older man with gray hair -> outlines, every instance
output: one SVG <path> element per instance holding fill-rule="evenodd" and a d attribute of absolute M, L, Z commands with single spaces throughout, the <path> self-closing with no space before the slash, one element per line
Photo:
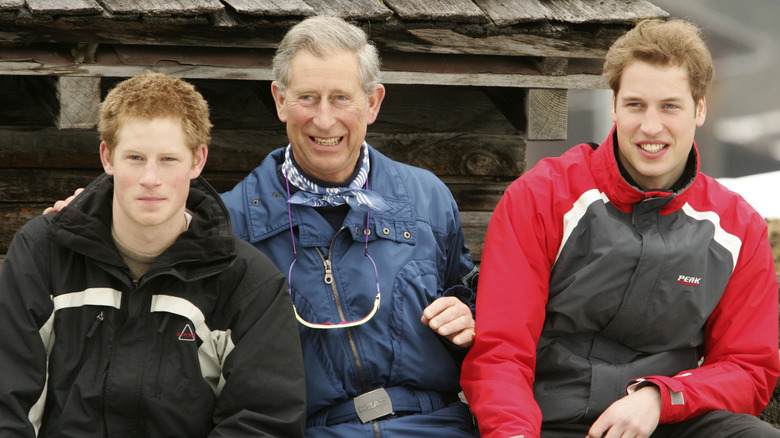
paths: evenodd
<path fill-rule="evenodd" d="M 375 121 L 386 91 L 379 81 L 379 55 L 362 30 L 335 17 L 310 17 L 292 28 L 281 42 L 274 60 L 272 91 L 280 120 L 285 123 L 290 144 L 271 153 L 247 178 L 222 197 L 231 213 L 235 233 L 265 253 L 287 276 L 303 347 L 307 384 L 307 437 L 424 436 L 471 437 L 476 433 L 468 407 L 458 399 L 461 360 L 473 339 L 476 271 L 466 246 L 456 203 L 446 186 L 430 172 L 393 161 L 365 143 L 367 126 Z"/>

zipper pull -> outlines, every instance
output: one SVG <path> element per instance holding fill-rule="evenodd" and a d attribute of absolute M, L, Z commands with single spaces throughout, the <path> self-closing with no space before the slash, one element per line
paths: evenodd
<path fill-rule="evenodd" d="M 94 334 L 100 324 L 104 319 L 104 314 L 102 310 L 97 316 L 95 320 L 87 333 L 86 337 L 91 338 Z"/>
<path fill-rule="evenodd" d="M 326 259 L 327 260 L 323 260 L 323 261 L 325 267 L 325 271 L 324 282 L 329 285 L 332 284 L 333 280 L 332 270 L 331 265 L 331 261 Z"/>

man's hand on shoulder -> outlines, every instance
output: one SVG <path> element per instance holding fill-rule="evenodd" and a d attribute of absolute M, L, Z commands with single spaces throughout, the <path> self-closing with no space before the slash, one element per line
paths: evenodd
<path fill-rule="evenodd" d="M 59 200 L 55 202 L 52 206 L 45 209 L 42 214 L 56 213 L 60 211 L 65 207 L 77 196 L 85 189 L 83 188 L 79 188 L 75 190 L 74 194 L 70 196 L 64 200 Z"/>
<path fill-rule="evenodd" d="M 659 388 L 653 384 L 640 389 L 633 393 L 618 400 L 608 407 L 605 411 L 593 424 L 586 438 L 645 438 L 650 436 L 658 425 L 661 411 L 661 396 Z"/>
<path fill-rule="evenodd" d="M 422 323 L 427 325 L 439 335 L 445 337 L 453 343 L 461 347 L 470 347 L 473 342 L 475 331 L 474 332 L 475 323 L 471 311 L 468 306 L 459 299 L 451 296 L 438 298 L 425 309 L 421 318 Z"/>

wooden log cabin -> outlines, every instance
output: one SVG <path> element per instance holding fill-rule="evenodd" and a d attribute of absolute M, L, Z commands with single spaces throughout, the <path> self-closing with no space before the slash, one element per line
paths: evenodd
<path fill-rule="evenodd" d="M 392 158 L 431 170 L 449 186 L 461 209 L 464 228 L 475 260 L 479 260 L 489 215 L 508 184 L 524 172 L 526 141 L 565 139 L 567 120 L 567 89 L 605 88 L 599 71 L 608 46 L 639 19 L 668 16 L 664 11 L 644 0 L 0 0 L 0 263 L 16 230 L 47 206 L 89 182 L 101 172 L 96 127 L 100 100 L 116 82 L 151 69 L 182 77 L 194 83 L 211 104 L 214 128 L 209 161 L 204 175 L 220 192 L 229 189 L 255 167 L 268 152 L 287 143 L 284 127 L 277 118 L 270 90 L 270 63 L 277 44 L 290 26 L 310 15 L 338 15 L 362 27 L 379 48 L 387 93 L 377 122 L 369 127 L 367 141 Z"/>

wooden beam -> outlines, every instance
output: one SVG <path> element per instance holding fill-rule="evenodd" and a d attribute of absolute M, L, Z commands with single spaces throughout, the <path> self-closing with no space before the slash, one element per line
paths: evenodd
<path fill-rule="evenodd" d="M 104 8 L 113 14 L 148 15 L 175 15 L 190 16 L 213 13 L 225 8 L 219 0 L 101 0 Z"/>
<path fill-rule="evenodd" d="M 545 20 L 556 22 L 571 22 L 575 23 L 596 22 L 625 22 L 650 18 L 667 17 L 667 13 L 649 2 L 644 0 L 631 1 L 619 0 L 605 0 L 593 1 L 571 0 L 542 1 L 538 0 L 509 1 L 502 0 L 473 0 L 497 26 L 507 26 L 527 22 Z"/>
<path fill-rule="evenodd" d="M 11 11 L 23 8 L 25 4 L 25 0 L 0 0 L 0 11 Z"/>
<path fill-rule="evenodd" d="M 489 21 L 480 8 L 475 5 L 471 0 L 383 0 L 398 16 L 401 20 L 422 21 L 429 21 L 433 20 L 472 23 L 486 23 Z"/>
<path fill-rule="evenodd" d="M 528 33 L 470 36 L 450 29 L 425 28 L 421 29 L 409 29 L 408 32 L 420 40 L 420 43 L 402 40 L 394 41 L 386 41 L 387 46 L 396 50 L 412 52 L 425 51 L 434 53 L 493 55 L 498 54 L 511 56 L 567 57 L 590 58 L 603 59 L 609 46 L 617 37 L 589 35 L 574 36 L 552 35 L 537 35 Z"/>
<path fill-rule="evenodd" d="M 542 140 L 565 140 L 567 135 L 568 111 L 568 90 L 564 89 L 530 89 L 527 94 L 526 111 L 528 118 L 527 134 L 526 138 L 531 141 Z"/>
<path fill-rule="evenodd" d="M 349 20 L 385 20 L 392 16 L 393 12 L 384 5 L 383 2 L 375 0 L 318 0 L 309 2 L 314 9 L 317 15 L 328 15 L 337 16 Z"/>
<path fill-rule="evenodd" d="M 159 66 L 137 65 L 57 64 L 33 61 L 20 61 L 16 62 L 0 62 L 0 75 L 51 76 L 132 77 L 143 73 L 148 70 L 152 70 L 188 79 L 206 79 L 273 80 L 271 68 L 265 67 L 224 67 L 201 65 L 169 65 Z M 477 73 L 441 73 L 394 71 L 383 71 L 382 82 L 386 84 L 451 85 L 501 87 L 546 88 L 606 89 L 606 84 L 601 75 L 591 74 L 572 74 L 558 77 L 540 75 Z"/>
<path fill-rule="evenodd" d="M 476 263 L 480 262 L 483 249 L 485 236 L 492 212 L 477 212 L 461 211 L 460 213 L 462 226 L 467 244 L 471 253 L 472 260 Z"/>
<path fill-rule="evenodd" d="M 57 95 L 60 105 L 58 116 L 55 119 L 56 126 L 60 129 L 92 129 L 98 124 L 101 97 L 100 88 L 100 78 L 90 77 L 69 77 L 65 76 L 59 78 L 57 82 Z"/>
<path fill-rule="evenodd" d="M 315 14 L 314 9 L 302 0 L 222 0 L 240 14 L 263 16 L 310 16 Z"/>
<path fill-rule="evenodd" d="M 98 15 L 104 13 L 102 8 L 95 0 L 26 0 L 27 7 L 33 15 Z"/>

